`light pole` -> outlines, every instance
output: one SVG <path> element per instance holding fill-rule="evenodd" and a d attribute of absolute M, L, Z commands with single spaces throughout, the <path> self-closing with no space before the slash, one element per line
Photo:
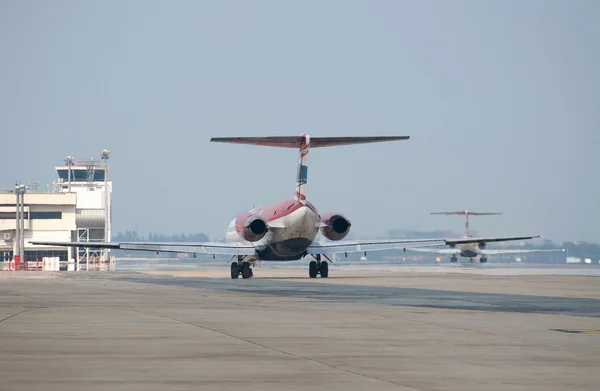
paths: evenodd
<path fill-rule="evenodd" d="M 16 197 L 15 204 L 15 210 L 16 214 L 15 223 L 15 237 L 14 244 L 15 244 L 13 252 L 13 259 L 20 255 L 20 246 L 21 242 L 20 237 L 20 199 L 19 186 L 18 183 L 15 187 L 15 193 Z"/>
<path fill-rule="evenodd" d="M 67 156 L 65 160 L 66 164 L 67 162 L 68 170 L 68 192 L 71 192 L 71 175 L 72 169 L 71 169 L 74 159 L 75 158 L 71 156 Z"/>
<path fill-rule="evenodd" d="M 104 182 L 105 190 L 105 225 L 104 242 L 110 242 L 110 232 L 109 228 L 110 222 L 109 203 L 108 178 L 108 160 L 112 151 L 106 149 L 102 151 L 102 158 L 105 162 Z M 105 255 L 105 262 L 110 262 L 110 250 L 106 248 Z"/>
<path fill-rule="evenodd" d="M 19 256 L 20 268 L 24 261 L 24 200 L 25 186 L 22 184 L 17 184 L 15 188 L 16 198 L 16 238 L 15 242 L 17 245 L 15 251 L 18 254 L 13 254 Z"/>

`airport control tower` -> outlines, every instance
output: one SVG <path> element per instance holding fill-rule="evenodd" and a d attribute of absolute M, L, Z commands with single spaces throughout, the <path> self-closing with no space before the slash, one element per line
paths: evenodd
<path fill-rule="evenodd" d="M 76 231 L 72 232 L 71 241 L 89 242 L 110 241 L 111 233 L 111 215 L 112 181 L 108 180 L 108 159 L 110 155 L 110 150 L 104 150 L 102 154 L 102 161 L 91 159 L 74 162 L 74 157 L 67 157 L 65 164 L 55 167 L 59 178 L 53 183 L 55 192 L 76 193 Z M 78 248 L 75 254 L 78 264 L 93 262 L 97 260 L 110 261 L 110 252 L 106 250 L 101 250 L 85 248 Z"/>

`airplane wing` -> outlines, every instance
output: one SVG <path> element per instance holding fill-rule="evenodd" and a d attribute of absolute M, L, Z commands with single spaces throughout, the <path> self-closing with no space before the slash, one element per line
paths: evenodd
<path fill-rule="evenodd" d="M 227 255 L 255 255 L 255 246 L 234 242 L 202 242 L 198 243 L 188 242 L 164 243 L 140 242 L 44 242 L 32 241 L 31 244 L 65 247 L 97 248 L 102 249 L 116 249 L 138 251 L 167 252 L 186 253 L 197 253 Z"/>
<path fill-rule="evenodd" d="M 500 249 L 496 250 L 496 249 L 491 250 L 485 249 L 487 250 L 481 250 L 482 254 L 489 255 L 513 254 L 529 253 L 544 252 L 562 252 L 567 251 L 564 249 L 530 249 L 526 250 L 526 249 L 521 250 L 515 249 L 516 250 Z"/>
<path fill-rule="evenodd" d="M 437 242 L 437 246 L 444 245 L 443 239 L 389 239 L 387 240 L 376 240 L 338 241 L 315 241 L 307 250 L 307 254 L 327 254 L 353 252 L 378 251 L 396 249 L 405 249 L 407 244 L 422 243 L 432 243 Z M 430 245 L 435 246 L 435 244 Z"/>
<path fill-rule="evenodd" d="M 253 245 L 236 242 L 201 242 L 197 243 L 179 242 L 158 243 L 148 242 L 56 242 L 30 241 L 31 244 L 38 245 L 108 249 L 116 249 L 138 251 L 215 254 L 222 255 L 255 255 L 256 249 Z M 476 243 L 481 241 L 492 242 L 538 238 L 540 236 L 528 236 L 524 237 L 473 238 L 448 239 L 440 238 L 410 239 L 367 240 L 349 241 L 315 241 L 307 250 L 307 254 L 325 254 L 403 249 L 419 247 L 433 246 L 437 247 L 443 245 L 469 243 Z M 407 244 L 414 244 L 408 247 Z"/>
<path fill-rule="evenodd" d="M 444 239 L 445 243 L 449 245 L 452 244 L 457 244 L 455 245 L 470 243 L 487 242 L 485 243 L 493 242 L 512 241 L 525 240 L 537 238 L 541 238 L 541 235 L 536 235 L 532 236 L 526 236 L 504 237 L 486 237 L 476 238 L 472 237 L 452 239 Z"/>
<path fill-rule="evenodd" d="M 255 255 L 256 248 L 252 245 L 236 242 L 202 242 L 198 243 L 176 242 L 163 243 L 143 242 L 55 242 L 31 241 L 30 244 L 64 247 L 74 247 L 106 249 L 116 249 L 136 251 L 168 252 L 185 253 L 198 253 L 232 255 Z M 314 242 L 307 250 L 307 254 L 315 254 L 343 252 L 378 251 L 390 249 L 402 249 L 406 243 L 426 243 L 435 242 L 443 246 L 443 239 L 402 239 L 400 240 L 374 240 L 352 241 L 336 241 Z"/>
<path fill-rule="evenodd" d="M 458 254 L 460 253 L 460 249 L 456 248 L 452 249 L 438 249 L 428 248 L 410 247 L 406 247 L 406 250 L 409 251 L 424 252 L 428 253 L 449 254 Z"/>
<path fill-rule="evenodd" d="M 378 251 L 396 249 L 406 250 L 424 247 L 438 247 L 442 245 L 457 245 L 466 243 L 491 242 L 512 241 L 539 238 L 539 234 L 534 236 L 502 237 L 461 238 L 453 239 L 442 238 L 414 239 L 365 240 L 351 241 L 336 241 L 314 242 L 307 250 L 307 254 L 315 254 L 351 252 Z M 421 245 L 413 246 L 409 244 L 426 243 Z M 446 251 L 444 248 L 436 251 L 428 251 L 433 252 Z"/>

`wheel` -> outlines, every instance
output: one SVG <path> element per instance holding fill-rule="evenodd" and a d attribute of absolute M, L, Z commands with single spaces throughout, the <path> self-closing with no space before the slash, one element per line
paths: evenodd
<path fill-rule="evenodd" d="M 451 258 L 451 262 L 457 262 L 457 257 L 453 256 Z"/>
<path fill-rule="evenodd" d="M 321 262 L 319 269 L 320 274 L 322 278 L 327 278 L 328 276 L 328 264 L 325 260 L 325 262 Z"/>
<path fill-rule="evenodd" d="M 249 277 L 252 278 L 253 276 L 253 270 L 254 269 L 250 268 L 250 273 Z"/>
<path fill-rule="evenodd" d="M 242 275 L 243 279 L 245 279 L 250 278 L 251 268 L 250 270 L 250 265 L 248 262 L 244 262 L 242 265 Z"/>
<path fill-rule="evenodd" d="M 316 261 L 311 261 L 309 264 L 309 277 L 312 278 L 316 278 L 318 270 Z"/>
<path fill-rule="evenodd" d="M 231 278 L 233 279 L 237 279 L 239 275 L 239 267 L 237 262 L 232 262 L 231 267 Z"/>
<path fill-rule="evenodd" d="M 487 258 L 485 257 L 481 257 L 480 259 L 480 263 L 485 263 L 487 262 Z"/>

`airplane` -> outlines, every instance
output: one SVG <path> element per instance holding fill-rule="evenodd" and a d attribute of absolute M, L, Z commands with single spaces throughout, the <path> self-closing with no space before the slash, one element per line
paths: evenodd
<path fill-rule="evenodd" d="M 307 200 L 308 153 L 311 148 L 330 147 L 346 145 L 408 140 L 411 136 L 322 137 L 310 137 L 306 132 L 298 136 L 240 137 L 212 137 L 211 142 L 229 143 L 299 149 L 299 156 L 294 197 L 271 205 L 262 206 L 240 214 L 231 220 L 227 228 L 225 242 L 177 243 L 129 242 L 54 242 L 36 241 L 30 243 L 38 245 L 114 249 L 142 251 L 193 253 L 194 257 L 199 253 L 231 256 L 230 274 L 232 279 L 253 277 L 252 266 L 263 261 L 290 261 L 299 260 L 308 256 L 315 258 L 309 262 L 309 278 L 327 278 L 329 274 L 328 262 L 333 263 L 328 254 L 334 254 L 360 252 L 374 251 L 402 249 L 409 243 L 437 243 L 451 245 L 489 241 L 522 240 L 535 238 L 540 236 L 531 236 L 496 238 L 471 238 L 449 239 L 440 238 L 371 240 L 344 240 L 351 228 L 351 221 L 343 213 L 329 212 L 321 215 L 315 206 Z M 319 231 L 326 240 L 316 240 Z"/>
<path fill-rule="evenodd" d="M 483 240 L 475 243 L 469 243 L 457 244 L 453 243 L 449 244 L 450 249 L 439 249 L 425 248 L 433 246 L 406 247 L 406 250 L 422 252 L 427 252 L 443 254 L 451 254 L 451 262 L 458 262 L 457 255 L 468 258 L 472 264 L 475 257 L 480 256 L 480 263 L 487 263 L 487 255 L 515 254 L 541 252 L 553 252 L 566 251 L 564 249 L 515 250 L 503 249 L 493 250 L 487 249 L 487 241 Z M 432 212 L 431 215 L 458 215 L 465 216 L 465 231 L 461 238 L 470 238 L 471 236 L 469 229 L 469 216 L 473 216 L 502 215 L 502 213 L 492 212 L 471 212 L 465 209 L 464 211 L 444 212 Z"/>

